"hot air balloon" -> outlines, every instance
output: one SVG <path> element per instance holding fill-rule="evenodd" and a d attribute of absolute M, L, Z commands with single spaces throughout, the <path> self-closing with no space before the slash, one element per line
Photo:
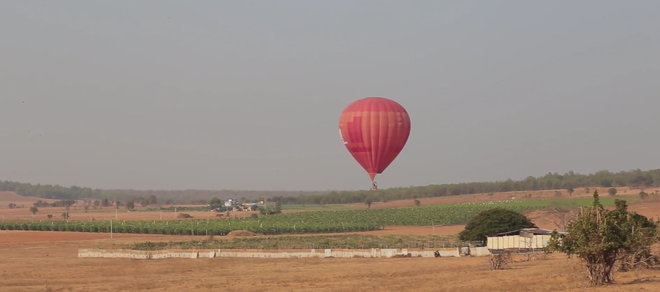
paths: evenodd
<path fill-rule="evenodd" d="M 382 97 L 367 97 L 355 101 L 347 106 L 340 115 L 339 126 L 340 136 L 346 148 L 354 158 L 370 176 L 372 183 L 372 190 L 377 190 L 375 176 L 382 173 L 393 161 L 403 149 L 409 137 L 411 127 L 411 123 L 408 113 L 398 102 Z"/>

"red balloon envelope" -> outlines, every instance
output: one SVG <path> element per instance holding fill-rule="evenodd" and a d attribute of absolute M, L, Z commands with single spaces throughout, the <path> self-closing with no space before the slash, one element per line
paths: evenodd
<path fill-rule="evenodd" d="M 388 167 L 404 148 L 410 134 L 411 122 L 407 111 L 398 103 L 390 99 L 379 97 L 367 97 L 353 102 L 345 108 L 340 117 L 339 126 L 340 134 L 344 144 L 353 157 L 367 171 L 373 183 L 376 174 L 380 174 Z"/>

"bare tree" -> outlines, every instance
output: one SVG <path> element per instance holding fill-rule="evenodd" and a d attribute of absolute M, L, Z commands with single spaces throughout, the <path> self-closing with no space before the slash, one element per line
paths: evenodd
<path fill-rule="evenodd" d="M 70 207 L 71 207 L 71 203 L 70 202 L 66 202 L 65 205 L 65 212 L 63 216 L 67 223 L 68 223 Z"/>
<path fill-rule="evenodd" d="M 575 220 L 578 214 L 579 209 L 578 205 L 572 204 L 569 202 L 553 202 L 548 209 L 551 216 L 550 217 L 554 225 L 561 231 L 565 231 L 569 223 Z"/>

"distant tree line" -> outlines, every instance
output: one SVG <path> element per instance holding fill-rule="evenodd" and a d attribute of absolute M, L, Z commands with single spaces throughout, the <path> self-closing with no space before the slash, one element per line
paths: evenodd
<path fill-rule="evenodd" d="M 529 176 L 525 179 L 516 181 L 509 179 L 503 181 L 448 184 L 386 189 L 375 192 L 371 191 L 320 191 L 316 192 L 294 191 L 285 192 L 271 191 L 189 190 L 102 190 L 75 186 L 69 187 L 0 181 L 0 191 L 13 191 L 20 195 L 59 200 L 94 199 L 136 203 L 144 206 L 157 204 L 208 204 L 213 198 L 238 199 L 243 202 L 253 202 L 261 199 L 282 204 L 346 204 L 450 196 L 467 194 L 560 189 L 565 189 L 571 193 L 577 188 L 600 187 L 623 187 L 642 188 L 660 186 L 660 169 L 643 171 L 638 169 L 629 171 L 611 172 L 604 170 L 589 174 L 580 174 L 570 171 L 564 174 L 551 173 L 538 177 Z"/>
<path fill-rule="evenodd" d="M 214 198 L 236 199 L 245 202 L 252 202 L 270 197 L 277 194 L 289 196 L 303 196 L 324 193 L 319 191 L 315 192 L 311 191 L 287 191 L 283 192 L 271 191 L 242 191 L 220 190 L 106 190 L 75 186 L 65 187 L 58 185 L 48 185 L 24 183 L 0 180 L 0 191 L 12 191 L 23 196 L 29 196 L 57 200 L 101 200 L 105 199 L 115 202 L 115 201 L 126 202 L 130 201 L 134 204 L 144 206 L 156 204 L 156 197 L 158 203 L 167 205 L 178 204 L 207 204 Z"/>
<path fill-rule="evenodd" d="M 590 174 L 580 174 L 570 171 L 564 174 L 551 173 L 538 177 L 529 176 L 525 179 L 516 181 L 509 179 L 504 181 L 486 182 L 477 182 L 450 184 L 433 185 L 414 187 L 384 189 L 376 192 L 370 191 L 355 191 L 331 192 L 324 194 L 305 196 L 273 196 L 270 200 L 287 204 L 340 204 L 374 202 L 448 196 L 483 193 L 493 193 L 515 191 L 557 190 L 561 189 L 573 193 L 577 188 L 600 187 L 623 187 L 640 188 L 660 186 L 660 169 L 656 169 L 644 171 L 638 169 L 630 171 L 611 172 L 603 170 Z"/>

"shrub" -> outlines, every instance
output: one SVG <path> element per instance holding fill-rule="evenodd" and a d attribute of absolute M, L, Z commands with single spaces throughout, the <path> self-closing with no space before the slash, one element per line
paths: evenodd
<path fill-rule="evenodd" d="M 582 210 L 577 219 L 569 224 L 567 228 L 567 235 L 562 238 L 554 231 L 547 247 L 548 251 L 560 251 L 570 256 L 575 255 L 585 262 L 588 273 L 589 280 L 592 285 L 601 285 L 613 283 L 614 267 L 618 260 L 624 263 L 623 268 L 630 268 L 636 266 L 637 255 L 649 249 L 658 239 L 657 225 L 643 216 L 627 210 L 626 200 L 615 200 L 616 209 L 612 211 L 604 209 L 599 200 L 597 189 L 593 195 L 593 202 L 591 207 Z"/>
<path fill-rule="evenodd" d="M 488 235 L 503 232 L 526 228 L 536 228 L 536 226 L 529 218 L 518 212 L 501 208 L 495 208 L 483 211 L 482 211 L 470 220 L 463 231 L 459 233 L 459 239 L 466 241 L 485 241 Z"/>

